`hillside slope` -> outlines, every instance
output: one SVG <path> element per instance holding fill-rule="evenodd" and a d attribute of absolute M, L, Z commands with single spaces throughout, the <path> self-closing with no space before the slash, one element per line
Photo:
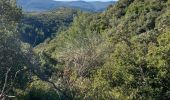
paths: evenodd
<path fill-rule="evenodd" d="M 166 100 L 170 99 L 170 76 L 170 31 L 170 0 L 121 0 L 113 6 L 110 6 L 107 11 L 100 14 L 94 14 L 82 13 L 82 15 L 76 17 L 72 25 L 68 30 L 61 32 L 59 36 L 46 43 L 39 45 L 35 49 L 42 57 L 42 61 L 47 61 L 46 65 L 49 65 L 57 71 L 55 75 L 60 72 L 57 79 L 53 76 L 55 82 L 58 84 L 74 99 L 79 99 L 110 100 L 149 100 L 159 100 L 161 99 Z"/>

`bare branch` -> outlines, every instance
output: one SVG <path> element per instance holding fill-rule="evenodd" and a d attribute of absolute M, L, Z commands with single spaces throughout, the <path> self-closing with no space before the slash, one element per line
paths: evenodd
<path fill-rule="evenodd" d="M 17 76 L 21 71 L 27 70 L 29 69 L 24 68 L 22 69 L 21 69 L 17 71 L 16 71 L 13 81 L 11 83 L 10 88 L 5 92 L 9 92 L 12 87 L 13 87 L 15 80 Z"/>
<path fill-rule="evenodd" d="M 11 70 L 11 66 L 7 71 L 5 76 L 5 80 L 4 85 L 1 92 L 0 96 L 2 96 L 3 95 L 7 84 L 8 76 L 8 75 Z"/>

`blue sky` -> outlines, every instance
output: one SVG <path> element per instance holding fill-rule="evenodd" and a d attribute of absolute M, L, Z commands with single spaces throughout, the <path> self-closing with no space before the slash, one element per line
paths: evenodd
<path fill-rule="evenodd" d="M 86 1 L 119 1 L 117 0 L 83 0 Z M 80 1 L 78 0 L 53 0 L 56 1 Z"/>

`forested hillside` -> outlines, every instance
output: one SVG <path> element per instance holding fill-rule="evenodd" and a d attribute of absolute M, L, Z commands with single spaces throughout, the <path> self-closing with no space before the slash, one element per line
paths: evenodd
<path fill-rule="evenodd" d="M 22 18 L 21 20 L 21 24 L 19 25 L 20 29 L 21 37 L 23 41 L 28 43 L 32 45 L 33 46 L 35 46 L 43 42 L 48 38 L 52 38 L 51 37 L 56 35 L 58 31 L 64 30 L 65 29 L 70 26 L 70 25 L 73 21 L 74 15 L 75 17 L 78 13 L 78 10 L 71 9 L 67 8 L 62 8 L 58 9 L 45 12 L 40 12 L 42 13 L 36 12 L 28 13 L 24 13 Z"/>
<path fill-rule="evenodd" d="M 33 48 L 27 44 L 23 43 L 16 34 L 20 34 L 16 27 L 20 22 L 22 15 L 21 10 L 16 7 L 15 4 L 9 4 L 8 1 L 2 0 L 0 3 L 0 7 L 5 9 L 0 10 L 0 23 L 2 37 L 0 40 L 0 72 L 1 70 L 0 79 L 0 90 L 2 91 L 0 94 L 0 98 L 13 98 L 17 100 L 162 100 L 170 100 L 170 0 L 119 0 L 116 4 L 111 6 L 105 12 L 93 14 L 86 12 L 81 12 L 76 16 L 75 16 L 72 24 L 67 29 L 57 32 L 57 35 L 51 39 L 40 44 Z M 50 16 L 44 18 L 44 22 L 52 17 Z M 43 14 L 39 16 L 38 17 L 43 17 Z"/>
<path fill-rule="evenodd" d="M 66 31 L 59 33 L 61 34 L 49 42 L 39 46 L 35 49 L 40 52 L 43 58 L 43 63 L 49 64 L 54 68 L 59 70 L 54 75 L 54 81 L 62 86 L 67 91 L 75 94 L 73 98 L 86 99 L 104 100 L 104 99 L 108 100 L 119 99 L 117 100 L 136 99 L 144 100 L 153 99 L 168 99 L 170 95 L 169 94 L 169 59 L 170 55 L 169 54 L 170 50 L 169 46 L 170 32 L 169 34 L 170 22 L 170 0 L 120 0 L 115 6 L 111 7 L 106 11 L 100 14 L 91 14 L 85 13 L 75 18 L 73 25 Z M 57 73 L 59 75 L 57 79 L 55 78 Z M 58 73 L 63 72 L 62 76 Z M 50 62 L 57 62 L 53 63 Z"/>

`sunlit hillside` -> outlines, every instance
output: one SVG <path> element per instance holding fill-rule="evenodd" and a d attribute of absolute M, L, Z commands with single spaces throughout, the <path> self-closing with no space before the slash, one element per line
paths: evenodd
<path fill-rule="evenodd" d="M 0 100 L 169 100 L 170 98 L 170 0 L 119 0 L 100 12 L 89 11 L 63 7 L 62 8 L 45 11 L 44 10 L 31 12 L 27 12 L 18 7 L 17 3 L 10 0 L 1 0 L 0 3 Z M 25 0 L 24 4 L 32 6 L 32 0 Z M 43 4 L 50 3 L 51 1 L 44 0 Z M 96 4 L 97 8 L 101 4 Z M 45 6 L 39 4 L 40 7 Z"/>

